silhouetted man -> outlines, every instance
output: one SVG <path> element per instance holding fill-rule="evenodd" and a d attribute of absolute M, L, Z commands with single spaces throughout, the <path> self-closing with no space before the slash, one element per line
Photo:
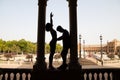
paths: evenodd
<path fill-rule="evenodd" d="M 68 50 L 70 47 L 70 37 L 69 32 L 65 29 L 64 29 L 60 26 L 58 26 L 57 28 L 57 32 L 58 31 L 62 33 L 63 33 L 61 37 L 60 35 L 59 39 L 58 37 L 57 40 L 62 40 L 63 42 L 63 48 L 61 54 L 63 61 L 62 65 L 59 67 L 57 68 L 60 70 L 65 70 L 66 69 L 68 65 L 67 65 L 66 61 Z"/>
<path fill-rule="evenodd" d="M 56 46 L 57 36 L 56 32 L 53 28 L 53 21 L 52 20 L 53 14 L 51 12 L 50 17 L 50 23 L 47 23 L 46 26 L 46 31 L 50 31 L 52 38 L 52 39 L 49 44 L 50 46 L 50 50 L 49 63 L 49 69 L 53 69 L 51 70 L 55 69 L 52 65 L 54 53 L 55 53 Z"/>

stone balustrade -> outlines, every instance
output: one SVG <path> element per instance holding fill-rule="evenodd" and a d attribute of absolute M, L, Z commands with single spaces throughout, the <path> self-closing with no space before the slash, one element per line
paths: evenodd
<path fill-rule="evenodd" d="M 97 68 L 99 69 L 95 68 L 97 69 L 82 69 L 80 75 L 81 73 L 80 79 L 83 80 L 120 80 L 120 75 L 119 77 L 120 72 L 120 68 L 115 69 L 117 68 L 108 68 L 110 69 L 106 68 L 99 68 L 101 69 Z M 11 69 L 13 68 L 9 69 L 1 68 L 0 71 L 0 80 L 31 80 L 32 69 Z M 53 71 L 55 72 L 51 71 L 52 72 L 49 71 L 48 70 L 49 74 L 53 73 L 52 74 L 56 73 L 59 74 L 60 77 L 61 72 L 59 71 Z M 53 76 L 54 76 L 56 75 L 49 75 L 52 77 Z M 74 73 L 73 77 L 75 75 Z M 69 75 L 68 73 L 67 75 Z"/>

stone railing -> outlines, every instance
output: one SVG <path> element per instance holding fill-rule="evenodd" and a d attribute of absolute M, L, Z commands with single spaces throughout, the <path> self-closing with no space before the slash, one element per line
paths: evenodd
<path fill-rule="evenodd" d="M 119 77 L 120 76 L 116 76 L 120 73 L 120 69 L 114 69 L 110 68 L 112 69 L 105 68 L 107 69 L 103 68 L 101 69 L 82 69 L 82 80 L 120 80 L 118 79 Z M 117 71 L 118 71 L 118 72 L 117 73 Z"/>
<path fill-rule="evenodd" d="M 85 80 L 113 80 L 113 71 L 110 69 L 83 69 L 82 72 L 82 79 Z"/>
<path fill-rule="evenodd" d="M 0 71 L 0 80 L 30 80 L 31 79 L 31 75 L 32 69 L 11 69 L 13 68 L 8 69 L 4 68 L 5 69 L 1 68 Z"/>
<path fill-rule="evenodd" d="M 120 69 L 116 69 L 110 68 L 111 69 L 105 68 L 107 69 L 104 68 L 100 68 L 102 69 L 83 69 L 81 70 L 81 74 L 80 78 L 81 76 L 80 80 L 120 80 L 120 75 L 119 77 L 120 71 Z M 1 68 L 0 71 L 0 80 L 31 80 L 31 75 L 32 69 L 5 69 Z"/>

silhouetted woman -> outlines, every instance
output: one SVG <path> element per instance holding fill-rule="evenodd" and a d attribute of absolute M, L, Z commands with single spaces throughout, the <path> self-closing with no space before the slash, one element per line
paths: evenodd
<path fill-rule="evenodd" d="M 50 46 L 50 50 L 49 63 L 49 69 L 55 69 L 52 64 L 53 60 L 53 58 L 55 51 L 56 47 L 57 35 L 56 31 L 53 29 L 53 19 L 52 21 L 53 14 L 51 12 L 50 17 L 50 23 L 47 23 L 46 26 L 46 31 L 50 31 L 52 38 L 52 39 L 49 44 Z"/>

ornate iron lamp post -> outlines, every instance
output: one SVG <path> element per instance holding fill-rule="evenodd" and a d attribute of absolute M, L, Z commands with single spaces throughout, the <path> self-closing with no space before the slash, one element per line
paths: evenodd
<path fill-rule="evenodd" d="M 103 59 L 102 61 L 103 55 L 102 44 L 102 37 L 103 39 L 102 35 L 100 35 L 100 39 L 101 51 L 101 64 L 103 67 Z"/>
<path fill-rule="evenodd" d="M 83 53 L 85 59 L 85 40 L 83 40 Z"/>
<path fill-rule="evenodd" d="M 81 37 L 82 37 L 80 33 L 79 38 L 79 58 L 81 58 Z"/>

